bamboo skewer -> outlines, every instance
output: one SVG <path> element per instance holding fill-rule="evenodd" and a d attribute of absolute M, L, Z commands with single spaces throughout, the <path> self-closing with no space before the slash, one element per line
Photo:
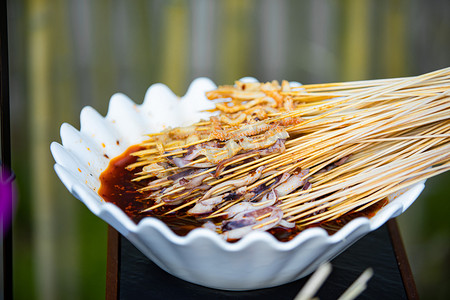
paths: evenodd
<path fill-rule="evenodd" d="M 355 203 L 349 207 L 347 207 L 338 211 L 334 209 L 333 214 L 321 215 L 316 218 L 308 218 L 302 220 L 302 225 L 308 225 L 312 224 L 326 220 L 332 220 L 338 217 L 344 213 L 361 206 L 364 202 L 370 204 L 377 202 L 384 199 L 388 196 L 398 191 L 425 180 L 429 178 L 450 170 L 450 165 L 446 164 L 445 167 L 435 167 L 434 172 L 427 171 L 428 174 L 422 176 L 418 178 L 402 184 L 397 183 L 397 185 L 393 183 L 384 188 L 377 194 L 370 197 L 365 198 L 363 202 Z M 366 208 L 366 206 L 362 206 L 361 209 Z M 369 201 L 374 198 L 376 200 Z M 296 220 L 293 217 L 292 221 Z M 358 212 L 358 209 L 354 210 Z"/>
<path fill-rule="evenodd" d="M 307 121 L 310 122 L 312 120 Z M 323 116 L 322 115 L 322 117 L 323 117 Z"/>
<path fill-rule="evenodd" d="M 343 83 L 313 84 L 280 91 L 273 98 L 291 99 L 292 107 L 269 111 L 267 119 L 257 120 L 253 123 L 231 124 L 217 123 L 219 118 L 197 122 L 190 127 L 201 134 L 196 141 L 168 139 L 169 130 L 148 135 L 149 139 L 140 145 L 145 148 L 132 154 L 140 158 L 128 169 L 134 169 L 153 164 L 168 163 L 173 157 L 184 158 L 189 147 L 206 143 L 217 139 L 212 133 L 217 127 L 226 133 L 223 143 L 230 138 L 239 142 L 239 135 L 246 125 L 252 124 L 253 128 L 263 125 L 273 128 L 280 126 L 290 135 L 284 144 L 285 152 L 262 156 L 255 152 L 225 163 L 220 173 L 216 173 L 216 167 L 209 167 L 195 174 L 184 176 L 184 180 L 191 180 L 209 173 L 217 175 L 204 178 L 202 184 L 211 187 L 221 184 L 220 188 L 211 193 L 211 197 L 234 191 L 234 186 L 226 185 L 227 181 L 243 179 L 248 174 L 261 166 L 265 167 L 260 178 L 248 186 L 246 190 L 251 191 L 263 186 L 270 186 L 281 174 L 291 174 L 298 169 L 308 169 L 309 173 L 301 178 L 312 184 L 311 188 L 297 190 L 279 198 L 277 207 L 281 208 L 287 220 L 304 226 L 337 218 L 343 214 L 360 210 L 380 201 L 400 189 L 449 169 L 450 137 L 450 67 L 414 77 L 368 80 Z M 146 187 L 141 188 L 141 192 L 158 189 L 159 200 L 169 196 L 186 194 L 190 199 L 164 213 L 166 214 L 178 212 L 197 203 L 202 197 L 202 193 L 189 195 L 183 185 L 163 191 L 177 181 L 169 180 L 171 175 L 205 162 L 210 164 L 208 156 L 196 158 L 181 167 L 165 167 L 162 176 L 167 176 Z M 248 104 L 251 99 L 243 97 L 231 99 L 232 105 L 217 107 L 213 111 L 219 111 L 220 117 L 231 106 L 230 120 L 235 120 L 239 114 L 239 104 L 245 109 L 253 108 Z M 202 219 L 224 216 L 229 208 L 244 200 L 244 196 L 221 203 L 212 213 Z M 138 170 L 134 181 L 148 180 L 154 173 Z M 271 219 L 252 227 L 257 230 L 278 221 Z M 265 135 L 249 134 L 255 143 L 265 141 Z M 142 211 L 147 212 L 165 205 L 164 200 Z M 226 156 L 229 150 L 224 149 L 213 155 Z M 342 166 L 333 164 L 345 158 L 350 158 Z M 271 215 L 267 213 L 255 219 L 260 222 Z M 256 203 L 254 207 L 264 207 L 269 201 Z M 332 170 L 325 171 L 330 165 Z"/>
<path fill-rule="evenodd" d="M 361 172 L 362 171 L 358 171 L 358 177 L 348 177 L 354 182 L 349 182 L 345 179 L 341 180 L 342 184 L 344 185 L 340 186 L 340 182 L 335 181 L 333 185 L 326 186 L 326 188 L 321 188 L 320 190 L 321 192 L 317 194 L 310 193 L 307 200 L 311 200 L 315 197 L 319 197 L 327 194 L 333 191 L 334 190 L 338 190 L 354 183 L 365 180 L 364 174 L 372 171 L 377 168 L 374 168 L 370 167 Z M 397 159 L 396 161 L 389 162 L 392 164 L 388 166 L 390 167 L 386 167 L 386 164 L 384 164 L 384 168 L 391 168 L 395 167 L 399 164 Z M 417 157 L 409 158 L 409 159 L 412 160 L 412 164 L 416 162 L 417 162 Z M 405 162 L 403 162 L 407 160 L 405 158 L 405 160 L 401 162 L 406 166 Z M 288 206 L 283 207 L 288 209 Z M 389 170 L 386 171 L 389 172 Z"/>
<path fill-rule="evenodd" d="M 344 196 L 348 198 L 350 192 L 364 191 L 365 192 L 372 191 L 371 186 L 366 186 L 371 183 L 374 182 L 382 186 L 379 182 L 382 178 L 383 182 L 388 183 L 393 181 L 400 182 L 404 180 L 403 176 L 411 176 L 409 175 L 403 175 L 405 172 L 410 173 L 415 170 L 423 168 L 422 165 L 410 167 L 411 165 L 418 164 L 417 159 L 409 159 L 408 163 L 403 162 L 399 163 L 395 162 L 379 168 L 375 174 L 370 174 L 365 176 L 361 176 L 353 181 L 359 184 L 354 187 L 350 187 L 346 190 L 335 193 L 319 201 L 314 202 L 317 206 L 323 203 L 328 203 L 310 211 L 304 212 L 290 219 L 292 221 L 293 221 L 314 211 L 329 207 L 337 202 L 342 201 L 340 197 Z M 449 159 L 450 147 L 446 147 L 437 158 L 426 158 L 426 161 L 439 161 L 445 158 Z M 288 211 L 285 215 L 288 216 L 292 216 L 300 210 L 298 209 Z M 351 182 L 346 182 L 343 186 L 347 187 L 354 184 Z M 301 203 L 305 203 L 303 199 Z M 427 157 L 428 153 L 424 156 Z M 427 167 L 430 164 L 426 164 Z M 394 178 L 398 178 L 400 179 L 392 179 Z"/>

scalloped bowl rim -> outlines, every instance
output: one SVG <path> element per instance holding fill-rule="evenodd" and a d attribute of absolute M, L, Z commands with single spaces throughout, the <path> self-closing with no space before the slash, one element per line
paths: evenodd
<path fill-rule="evenodd" d="M 269 233 L 257 231 L 251 233 L 234 243 L 230 243 L 224 240 L 217 234 L 207 229 L 201 228 L 194 229 L 185 236 L 180 236 L 174 233 L 168 226 L 158 219 L 151 217 L 146 217 L 136 224 L 118 207 L 114 204 L 105 202 L 94 189 L 77 178 L 65 165 L 67 160 L 72 160 L 76 163 L 80 163 L 77 155 L 81 155 L 56 142 L 51 142 L 51 152 L 56 161 L 54 168 L 61 181 L 73 195 L 81 201 L 95 214 L 114 227 L 127 238 L 137 235 L 146 228 L 154 228 L 169 241 L 175 245 L 184 246 L 194 244 L 199 240 L 206 239 L 211 240 L 217 246 L 227 252 L 238 252 L 248 248 L 259 242 L 265 243 L 276 251 L 287 252 L 301 246 L 305 241 L 318 237 L 325 239 L 327 245 L 334 245 L 346 240 L 347 236 L 360 228 L 367 228 L 363 235 L 378 228 L 391 218 L 395 217 L 404 212 L 415 200 L 424 188 L 424 181 L 409 188 L 381 209 L 375 216 L 370 219 L 362 217 L 354 219 L 330 236 L 324 229 L 316 227 L 306 229 L 291 240 L 286 242 L 281 242 Z M 149 104 L 150 93 L 159 89 L 170 97 L 177 97 L 180 103 L 192 93 L 197 93 L 216 87 L 210 79 L 202 77 L 194 80 L 191 84 L 185 96 L 179 98 L 172 93 L 168 87 L 160 83 L 150 86 L 145 96 L 143 103 L 139 105 L 135 104 L 124 95 L 120 93 L 114 94 L 111 98 L 108 111 L 105 117 L 99 116 L 111 124 L 112 104 L 114 98 L 127 98 L 123 101 L 133 103 L 133 107 L 138 110 Z M 64 145 L 64 138 L 68 135 L 67 131 L 82 134 L 88 129 L 83 127 L 78 131 L 65 122 L 61 127 L 61 138 Z M 84 107 L 81 113 L 80 118 L 85 114 L 92 113 L 98 113 L 91 107 Z M 245 81 L 254 81 L 254 78 L 246 78 Z M 130 144 L 122 148 L 129 148 Z M 86 143 L 91 141 L 86 138 Z M 294 82 L 294 86 L 299 84 Z M 85 141 L 81 139 L 80 143 Z"/>

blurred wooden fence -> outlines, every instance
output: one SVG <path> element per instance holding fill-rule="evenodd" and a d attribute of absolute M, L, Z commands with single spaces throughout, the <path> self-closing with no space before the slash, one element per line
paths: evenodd
<path fill-rule="evenodd" d="M 391 1 L 348 0 L 344 1 L 321 0 L 309 1 L 279 0 L 231 0 L 225 1 L 203 0 L 185 1 L 39 0 L 17 1 L 9 0 L 9 11 L 13 162 L 20 190 L 20 202 L 15 224 L 14 239 L 14 278 L 16 299 L 103 299 L 105 285 L 106 225 L 95 217 L 67 192 L 52 170 L 54 162 L 49 151 L 51 141 L 59 141 L 59 127 L 65 121 L 79 128 L 79 114 L 82 106 L 91 105 L 105 116 L 110 95 L 121 91 L 138 103 L 142 102 L 146 89 L 154 82 L 163 82 L 181 96 L 194 77 L 206 76 L 221 84 L 229 84 L 242 76 L 253 76 L 261 80 L 286 79 L 307 83 L 415 75 L 448 66 L 450 45 L 450 14 L 448 1 L 395 0 Z"/>

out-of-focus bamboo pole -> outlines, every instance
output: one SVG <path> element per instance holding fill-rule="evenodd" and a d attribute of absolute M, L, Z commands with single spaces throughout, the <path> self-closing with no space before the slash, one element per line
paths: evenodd
<path fill-rule="evenodd" d="M 218 13 L 217 7 L 219 3 L 217 1 L 201 0 L 190 1 L 191 22 L 192 22 L 191 28 L 190 53 L 190 65 L 192 78 L 200 77 L 206 74 L 211 74 L 215 69 L 215 53 L 217 50 L 215 43 L 215 33 L 219 25 L 216 21 Z"/>
<path fill-rule="evenodd" d="M 46 176 L 51 179 L 50 186 L 52 195 L 51 202 L 51 211 L 55 228 L 53 228 L 55 255 L 53 259 L 56 266 L 55 273 L 55 287 L 57 300 L 63 298 L 68 300 L 80 298 L 80 282 L 81 276 L 80 251 L 79 216 L 79 203 L 72 201 L 72 196 L 59 181 L 53 169 Z M 52 118 L 50 124 L 49 133 L 53 141 L 59 139 L 59 124 L 65 122 L 76 124 L 79 119 L 79 110 L 75 109 L 77 96 L 75 87 L 76 80 L 74 60 L 69 17 L 68 1 L 52 1 L 52 7 L 53 13 L 50 39 L 51 55 L 50 68 L 53 75 L 50 84 Z M 47 155 L 52 159 L 48 150 Z M 58 230 L 61 226 L 65 230 Z"/>
<path fill-rule="evenodd" d="M 287 63 L 288 33 L 287 27 L 289 26 L 286 17 L 288 10 L 288 4 L 286 0 L 275 1 L 265 0 L 260 3 L 262 12 L 259 21 L 261 32 L 260 39 L 261 55 L 263 63 L 261 67 L 265 78 L 268 79 L 276 79 L 280 80 L 285 78 L 283 72 Z"/>
<path fill-rule="evenodd" d="M 216 59 L 220 71 L 219 76 L 221 83 L 232 83 L 241 77 L 250 75 L 252 71 L 250 67 L 252 56 L 251 48 L 252 36 L 251 26 L 252 14 L 254 13 L 255 1 L 228 0 L 219 3 L 223 12 L 220 17 L 219 21 L 221 25 L 217 37 L 218 50 Z"/>
<path fill-rule="evenodd" d="M 34 277 L 38 296 L 43 299 L 57 299 L 63 297 L 69 299 L 77 297 L 79 273 L 76 221 L 76 203 L 72 201 L 58 201 L 60 196 L 70 194 L 59 184 L 52 167 L 53 163 L 49 149 L 49 145 L 52 140 L 57 139 L 59 134 L 58 125 L 64 121 L 73 123 L 78 117 L 78 113 L 73 109 L 75 96 L 74 85 L 74 75 L 71 56 L 67 2 L 61 1 L 55 2 L 43 0 L 37 1 L 30 0 L 29 5 L 29 62 L 30 128 L 31 196 L 34 236 L 33 248 Z"/>
<path fill-rule="evenodd" d="M 341 35 L 343 39 L 342 76 L 342 80 L 345 81 L 367 79 L 369 74 L 370 40 L 370 2 L 367 0 L 347 0 L 344 5 L 345 11 L 345 15 L 342 20 L 343 26 Z"/>
<path fill-rule="evenodd" d="M 404 76 L 404 74 L 408 74 L 407 65 L 407 55 L 408 51 L 407 46 L 407 34 L 405 15 L 404 11 L 408 8 L 404 1 L 394 0 L 386 3 L 387 6 L 383 15 L 383 34 L 382 49 L 383 67 L 386 71 L 387 77 L 395 77 Z"/>
<path fill-rule="evenodd" d="M 28 80 L 29 84 L 30 118 L 30 148 L 31 163 L 30 167 L 31 177 L 30 187 L 32 191 L 30 200 L 33 214 L 33 256 L 38 299 L 56 299 L 55 288 L 56 276 L 55 272 L 56 266 L 53 258 L 56 254 L 54 230 L 56 225 L 52 213 L 52 177 L 47 175 L 52 171 L 52 162 L 48 154 L 49 150 L 51 111 L 51 71 L 50 67 L 51 57 L 51 0 L 29 0 L 27 3 L 28 7 L 29 33 L 28 47 L 29 75 Z"/>
<path fill-rule="evenodd" d="M 143 100 L 145 92 L 151 81 L 148 79 L 153 75 L 154 69 L 154 62 L 156 59 L 156 46 L 151 41 L 151 25 L 148 6 L 150 2 L 142 1 L 124 2 L 126 15 L 127 31 L 125 32 L 128 37 L 124 46 L 126 50 L 126 66 L 119 70 L 123 75 L 119 76 L 119 86 L 124 80 L 126 83 L 125 90 L 128 96 L 136 102 L 140 104 Z M 127 70 L 133 65 L 133 73 Z M 127 76 L 128 73 L 132 76 Z M 130 94 L 128 95 L 128 90 Z"/>
<path fill-rule="evenodd" d="M 97 109 L 101 113 L 106 114 L 108 103 L 108 99 L 117 91 L 117 71 L 118 65 L 117 61 L 121 59 L 120 57 L 115 57 L 113 49 L 114 47 L 114 32 L 113 28 L 114 17 L 113 13 L 114 7 L 112 0 L 103 0 L 99 1 L 90 1 L 90 11 L 89 16 L 91 24 L 91 45 L 92 45 L 90 61 L 90 69 L 92 72 L 92 81 L 91 85 L 92 89 L 91 95 L 93 100 L 91 105 Z"/>
<path fill-rule="evenodd" d="M 161 68 L 161 80 L 169 86 L 177 95 L 181 95 L 187 87 L 186 78 L 187 80 L 187 59 L 189 56 L 189 41 L 188 20 L 187 7 L 185 2 L 179 1 L 172 1 L 167 3 L 164 12 L 165 17 L 163 20 L 162 37 L 161 41 L 165 44 L 162 48 L 161 57 L 162 61 Z"/>

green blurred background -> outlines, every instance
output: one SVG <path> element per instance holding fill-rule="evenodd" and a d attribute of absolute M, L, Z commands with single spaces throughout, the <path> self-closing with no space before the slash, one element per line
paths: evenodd
<path fill-rule="evenodd" d="M 189 1 L 37 0 L 8 0 L 8 6 L 12 131 L 12 156 L 20 197 L 14 225 L 14 293 L 16 299 L 103 299 L 105 294 L 106 250 L 107 225 L 67 192 L 55 174 L 49 148 L 51 141 L 59 141 L 59 127 L 65 121 L 79 128 L 79 116 L 81 108 L 89 104 L 105 116 L 110 96 L 116 92 L 124 93 L 140 104 L 148 87 L 155 82 L 164 82 L 179 95 L 183 95 L 190 82 L 196 77 L 207 76 L 219 84 L 229 84 L 244 76 L 253 76 L 262 81 L 286 79 L 309 83 L 356 80 L 417 75 L 449 66 L 450 40 L 450 1 L 363 0 L 345 1 L 319 0 L 312 1 L 202 0 Z M 423 299 L 450 299 L 450 173 L 428 180 L 426 190 L 407 212 L 398 218 L 419 293 Z"/>

